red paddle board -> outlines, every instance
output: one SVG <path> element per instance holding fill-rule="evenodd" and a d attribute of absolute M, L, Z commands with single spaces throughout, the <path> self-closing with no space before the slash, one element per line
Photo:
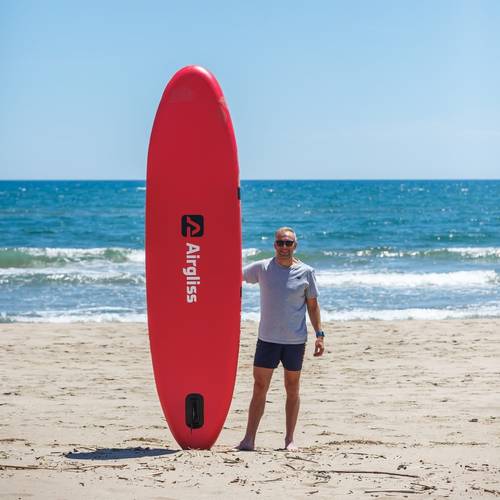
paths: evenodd
<path fill-rule="evenodd" d="M 165 89 L 154 120 L 148 152 L 146 204 L 146 280 L 149 338 L 157 391 L 169 428 L 181 448 L 209 449 L 216 440 L 224 424 L 233 394 L 239 347 L 241 297 L 241 227 L 238 166 L 236 144 L 230 115 L 221 90 L 214 76 L 202 67 L 192 66 L 181 69 L 175 74 Z"/>

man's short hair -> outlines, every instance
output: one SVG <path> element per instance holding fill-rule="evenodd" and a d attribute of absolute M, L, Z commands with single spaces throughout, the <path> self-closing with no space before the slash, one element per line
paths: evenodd
<path fill-rule="evenodd" d="M 294 237 L 294 240 L 297 241 L 297 237 L 295 232 L 292 228 L 288 227 L 281 227 L 275 231 L 275 239 L 277 239 L 279 233 L 285 231 L 293 233 Z"/>

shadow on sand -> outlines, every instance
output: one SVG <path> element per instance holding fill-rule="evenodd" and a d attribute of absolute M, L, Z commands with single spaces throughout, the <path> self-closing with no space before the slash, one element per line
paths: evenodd
<path fill-rule="evenodd" d="M 91 452 L 78 452 L 76 451 L 65 453 L 64 456 L 70 459 L 85 460 L 113 460 L 137 458 L 148 457 L 152 457 L 177 453 L 178 450 L 173 450 L 162 448 L 149 448 L 135 447 L 133 448 L 107 448 L 97 449 Z"/>

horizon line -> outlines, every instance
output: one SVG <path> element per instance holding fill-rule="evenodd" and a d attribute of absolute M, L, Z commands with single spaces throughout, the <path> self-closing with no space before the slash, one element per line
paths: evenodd
<path fill-rule="evenodd" d="M 273 182 L 280 181 L 291 182 L 310 181 L 322 181 L 345 182 L 394 181 L 402 182 L 403 181 L 422 181 L 426 182 L 433 181 L 500 181 L 500 178 L 467 178 L 462 178 L 286 178 L 241 178 L 240 181 Z M 57 178 L 35 179 L 0 179 L 0 182 L 146 182 L 146 179 L 120 178 L 99 179 L 85 178 L 67 179 L 61 178 Z"/>

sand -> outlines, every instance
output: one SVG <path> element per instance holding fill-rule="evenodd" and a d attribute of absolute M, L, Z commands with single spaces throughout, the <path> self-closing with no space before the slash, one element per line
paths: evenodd
<path fill-rule="evenodd" d="M 243 498 L 489 498 L 500 497 L 500 319 L 442 321 L 354 322 L 325 324 L 327 353 L 321 358 L 313 358 L 311 341 L 303 364 L 301 409 L 296 435 L 299 452 L 283 452 L 284 424 L 284 396 L 282 368 L 276 370 L 254 452 L 232 451 L 244 434 L 252 384 L 252 361 L 257 329 L 256 323 L 243 323 L 238 375 L 233 402 L 224 429 L 211 451 L 181 451 L 166 427 L 154 386 L 145 324 L 0 324 L 0 498 Z"/>

